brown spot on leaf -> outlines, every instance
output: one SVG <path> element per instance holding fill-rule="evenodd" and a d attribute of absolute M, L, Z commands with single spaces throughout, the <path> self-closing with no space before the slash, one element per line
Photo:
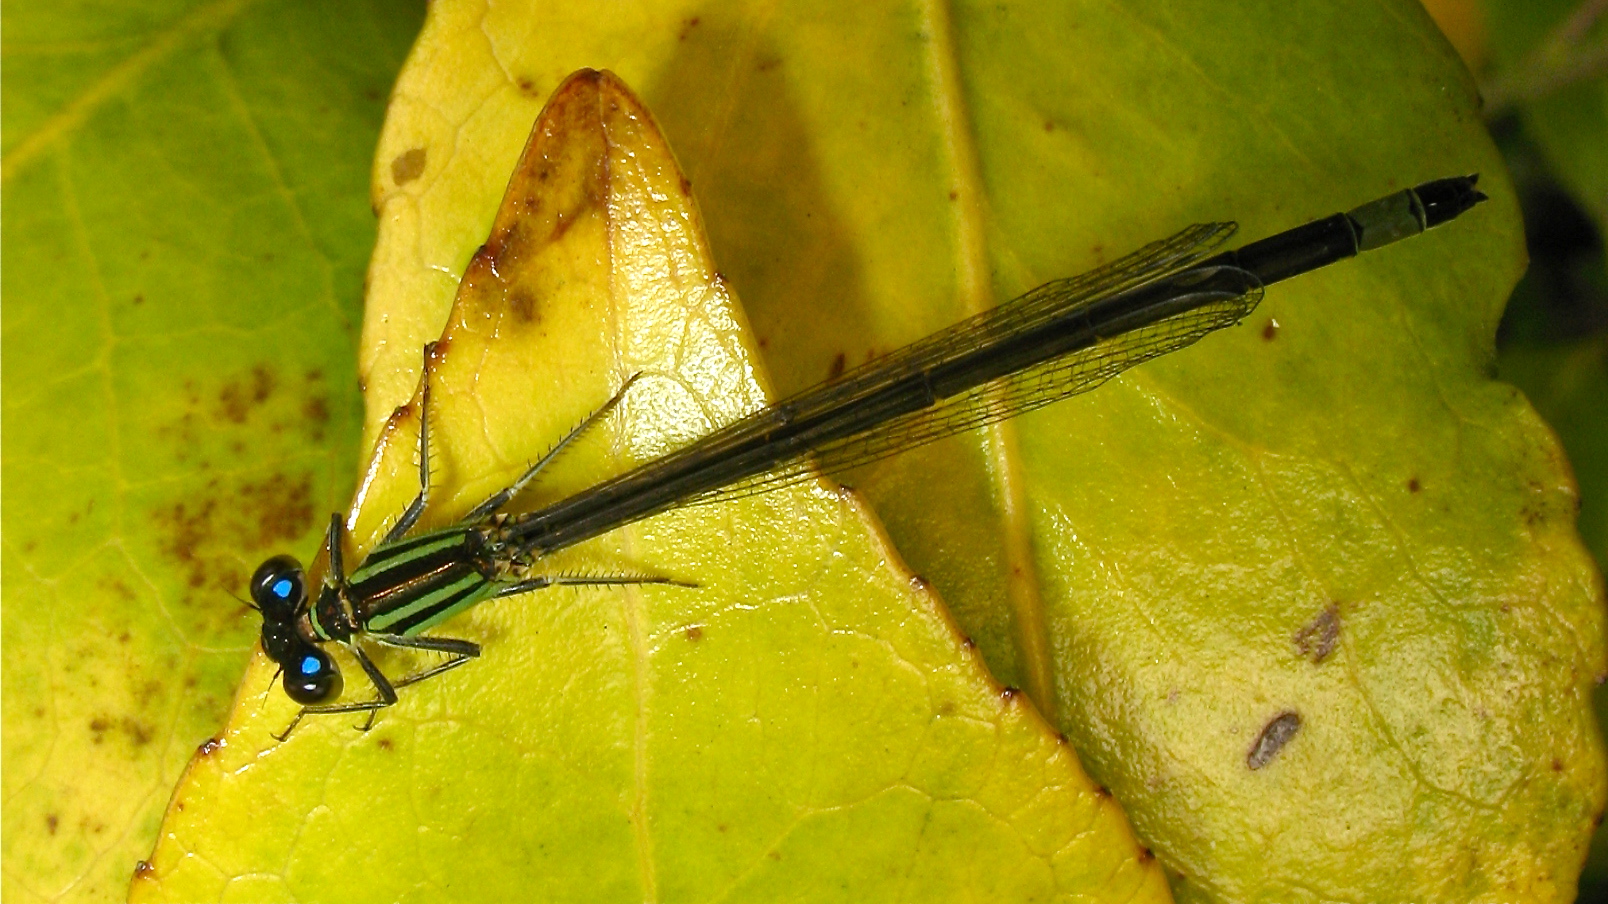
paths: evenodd
<path fill-rule="evenodd" d="M 704 634 L 703 629 L 699 626 L 694 625 L 685 629 L 684 634 L 685 638 L 691 642 L 697 642 L 701 640 Z"/>
<path fill-rule="evenodd" d="M 530 77 L 521 77 L 516 80 L 516 85 L 522 94 L 532 97 L 540 97 L 541 93 L 538 89 L 536 82 Z"/>
<path fill-rule="evenodd" d="M 59 817 L 56 813 L 51 813 L 46 815 L 45 819 L 47 831 L 50 835 L 55 835 L 59 825 Z"/>
<path fill-rule="evenodd" d="M 1015 700 L 1021 693 L 1020 689 L 1013 686 L 1006 686 L 1001 689 L 1001 697 L 1007 702 Z"/>
<path fill-rule="evenodd" d="M 112 577 L 103 579 L 99 582 L 100 586 L 113 596 L 126 603 L 134 601 L 136 597 L 134 591 L 120 578 Z M 118 639 L 122 642 L 127 642 L 128 634 L 124 631 Z"/>
<path fill-rule="evenodd" d="M 1271 317 L 1267 319 L 1261 332 L 1261 336 L 1264 341 L 1272 341 L 1277 335 L 1281 327 L 1277 320 Z"/>
<path fill-rule="evenodd" d="M 840 352 L 834 358 L 829 368 L 827 380 L 835 380 L 842 376 L 846 369 L 846 355 Z"/>
<path fill-rule="evenodd" d="M 393 743 L 390 738 L 378 738 L 376 743 L 378 748 L 382 750 L 391 750 L 393 747 Z"/>
<path fill-rule="evenodd" d="M 1151 848 L 1146 847 L 1141 847 L 1139 854 L 1139 858 L 1140 862 L 1148 863 L 1156 858 Z"/>
<path fill-rule="evenodd" d="M 701 21 L 699 17 L 694 16 L 683 20 L 677 38 L 678 42 L 682 42 L 686 41 L 691 31 L 699 25 Z"/>
<path fill-rule="evenodd" d="M 529 288 L 523 285 L 515 285 L 507 297 L 508 308 L 517 320 L 523 323 L 531 323 L 539 319 L 538 308 L 536 298 Z"/>
<path fill-rule="evenodd" d="M 1255 771 L 1267 766 L 1282 749 L 1298 732 L 1302 723 L 1301 716 L 1292 710 L 1287 710 L 1280 713 L 1267 723 L 1247 754 L 1246 761 L 1249 769 Z"/>
<path fill-rule="evenodd" d="M 1421 491 L 1422 485 L 1417 477 L 1413 477 L 1408 480 L 1407 487 L 1409 492 L 1415 494 Z"/>
<path fill-rule="evenodd" d="M 136 294 L 132 300 L 133 305 L 142 305 L 145 300 L 143 294 Z"/>
<path fill-rule="evenodd" d="M 303 419 L 307 426 L 309 438 L 315 442 L 320 442 L 324 439 L 330 418 L 328 403 L 326 397 L 321 394 L 306 398 L 302 406 Z"/>
<path fill-rule="evenodd" d="M 154 880 L 155 876 L 155 869 L 151 864 L 143 860 L 138 860 L 132 876 L 136 880 Z"/>
<path fill-rule="evenodd" d="M 258 407 L 272 395 L 276 384 L 273 375 L 263 364 L 252 369 L 248 377 L 231 379 L 225 382 L 218 394 L 218 416 L 234 424 L 243 424 L 254 408 Z"/>
<path fill-rule="evenodd" d="M 150 743 L 154 735 L 153 729 L 146 724 L 132 718 L 124 718 L 121 723 L 120 727 L 125 732 L 136 747 L 142 747 Z"/>
<path fill-rule="evenodd" d="M 417 179 L 424 173 L 427 162 L 427 150 L 421 146 L 406 151 L 394 158 L 391 164 L 391 171 L 393 182 L 396 186 L 401 186 Z"/>
<path fill-rule="evenodd" d="M 1340 628 L 1339 612 L 1337 604 L 1331 603 L 1310 622 L 1295 633 L 1293 640 L 1298 652 L 1315 663 L 1321 663 L 1331 654 L 1337 644 Z"/>
<path fill-rule="evenodd" d="M 197 756 L 202 757 L 207 757 L 227 745 L 223 739 L 214 737 L 208 739 L 197 747 Z"/>
<path fill-rule="evenodd" d="M 259 482 L 245 482 L 231 488 L 213 487 L 207 492 L 160 508 L 151 514 L 161 551 L 177 564 L 189 588 L 234 592 L 244 580 L 238 555 L 239 548 L 268 549 L 298 538 L 315 522 L 311 474 L 296 475 L 273 474 Z"/>

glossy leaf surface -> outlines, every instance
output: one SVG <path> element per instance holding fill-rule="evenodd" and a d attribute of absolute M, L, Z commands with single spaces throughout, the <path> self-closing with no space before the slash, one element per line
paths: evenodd
<path fill-rule="evenodd" d="M 548 590 L 482 605 L 442 629 L 484 644 L 484 658 L 413 688 L 366 733 L 352 732 L 350 715 L 313 718 L 281 745 L 270 738 L 295 712 L 260 660 L 243 695 L 229 730 L 181 785 L 149 874 L 135 884 L 135 900 L 323 898 L 346 900 L 772 900 L 781 894 L 809 899 L 1034 900 L 1168 900 L 1160 866 L 1134 842 L 1120 811 L 1020 695 L 997 687 L 926 588 L 888 563 L 888 550 L 854 499 L 822 484 L 665 516 L 536 564 L 537 574 L 670 574 L 699 586 Z M 734 302 L 712 266 L 686 183 L 645 109 L 613 78 L 585 72 L 562 85 L 538 122 L 487 241 L 468 266 L 451 317 L 431 357 L 432 523 L 448 522 L 514 477 L 588 412 L 583 399 L 606 399 L 628 375 L 641 373 L 617 415 L 566 453 L 535 493 L 552 499 L 760 405 L 762 398 Z M 415 491 L 418 398 L 388 419 L 354 519 L 358 549 L 368 548 Z M 390 657 L 381 666 L 398 676 L 410 668 Z"/>

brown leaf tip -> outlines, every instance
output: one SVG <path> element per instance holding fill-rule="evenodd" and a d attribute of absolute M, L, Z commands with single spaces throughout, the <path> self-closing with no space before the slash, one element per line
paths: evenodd
<path fill-rule="evenodd" d="M 1249 769 L 1255 771 L 1267 766 L 1297 733 L 1302 723 L 1300 715 L 1291 709 L 1280 713 L 1268 722 L 1247 754 L 1246 762 Z"/>

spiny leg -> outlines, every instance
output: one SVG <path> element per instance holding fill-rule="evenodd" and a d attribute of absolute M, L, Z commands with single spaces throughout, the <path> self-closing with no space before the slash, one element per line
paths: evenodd
<path fill-rule="evenodd" d="M 555 575 L 535 577 L 504 585 L 498 589 L 492 598 L 499 598 L 542 589 L 553 586 L 572 586 L 666 585 L 693 588 L 698 584 L 660 576 L 622 576 L 600 577 Z"/>
<path fill-rule="evenodd" d="M 430 486 L 429 449 L 428 437 L 430 386 L 430 361 L 434 343 L 424 346 L 424 364 L 421 377 L 420 400 L 419 450 L 418 454 L 420 491 L 380 542 L 384 545 L 398 540 L 414 527 L 426 508 Z"/>
<path fill-rule="evenodd" d="M 619 405 L 629 388 L 643 375 L 640 371 L 627 379 L 611 399 L 583 420 L 509 486 L 489 497 L 464 516 L 463 521 L 472 523 L 483 519 L 495 513 L 515 497 L 551 462 L 570 445 Z"/>

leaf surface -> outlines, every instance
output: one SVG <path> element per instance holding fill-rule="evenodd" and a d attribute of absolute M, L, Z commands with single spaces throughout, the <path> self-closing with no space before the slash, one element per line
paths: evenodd
<path fill-rule="evenodd" d="M 135 886 L 135 901 L 337 897 L 341 900 L 771 900 L 782 894 L 817 900 L 1168 900 L 1160 866 L 1134 842 L 1121 812 L 1019 694 L 998 687 L 927 589 L 895 566 L 859 504 L 826 484 L 673 513 L 534 564 L 536 574 L 649 573 L 698 582 L 694 587 L 560 588 L 483 604 L 439 630 L 482 643 L 486 655 L 465 667 L 414 687 L 366 733 L 352 732 L 350 715 L 312 718 L 281 745 L 270 738 L 295 712 L 260 657 L 242 697 L 229 730 L 181 784 L 150 870 Z M 613 77 L 584 71 L 560 87 L 538 122 L 486 242 L 469 263 L 446 329 L 430 357 L 431 524 L 447 523 L 514 478 L 630 375 L 642 374 L 613 418 L 581 438 L 542 479 L 537 495 L 556 499 L 759 406 L 764 401 L 732 297 L 712 267 L 687 185 L 647 112 Z M 369 548 L 415 491 L 419 398 L 387 419 L 353 519 L 358 549 Z M 392 676 L 423 667 L 381 659 Z M 370 693 L 349 677 L 349 697 Z"/>
<path fill-rule="evenodd" d="M 1589 686 L 1603 672 L 1601 582 L 1573 531 L 1574 490 L 1551 435 L 1512 388 L 1488 380 L 1494 324 L 1523 260 L 1515 206 L 1466 73 L 1416 3 L 1365 6 L 1152 4 L 880 6 L 850 18 L 802 9 L 654 5 L 585 21 L 465 5 L 437 10 L 402 86 L 380 158 L 394 159 L 452 122 L 453 142 L 411 204 L 424 215 L 477 194 L 499 169 L 479 159 L 518 147 L 521 118 L 491 111 L 528 105 L 574 65 L 609 65 L 640 88 L 682 158 L 706 212 L 716 261 L 739 289 L 780 391 L 797 389 L 1051 278 L 1082 271 L 1192 222 L 1234 217 L 1248 241 L 1433 177 L 1479 171 L 1493 201 L 1437 232 L 1275 288 L 1248 326 L 1146 367 L 1092 395 L 984 434 L 846 477 L 871 497 L 904 559 L 936 586 L 999 680 L 1022 687 L 1073 740 L 1091 773 L 1114 790 L 1186 899 L 1567 900 L 1604 793 L 1601 745 L 1589 708 Z M 407 397 L 410 350 L 440 318 L 419 313 L 476 240 L 451 218 L 408 217 L 398 254 L 425 257 L 371 295 L 367 371 L 378 412 Z M 1287 711 L 1300 714 L 1300 728 L 1261 770 L 1247 768 L 1256 741 Z"/>
<path fill-rule="evenodd" d="M 194 750 L 224 719 L 256 630 L 236 597 L 252 564 L 273 548 L 311 546 L 325 512 L 350 498 L 362 414 L 352 372 L 363 277 L 374 234 L 365 181 L 387 89 L 423 14 L 405 4 L 169 3 L 95 6 L 18 2 L 3 9 L 3 353 L 3 659 L 4 853 L 0 895 L 7 903 L 121 899 L 138 860 L 148 854 L 175 782 Z"/>

